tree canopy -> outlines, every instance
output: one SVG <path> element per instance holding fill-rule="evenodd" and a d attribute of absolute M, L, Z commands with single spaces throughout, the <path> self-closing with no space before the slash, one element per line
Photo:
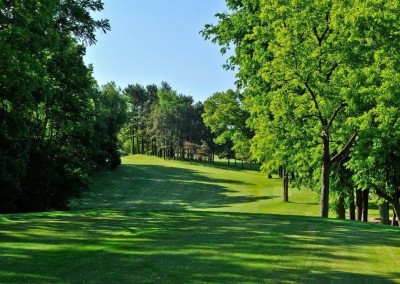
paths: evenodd
<path fill-rule="evenodd" d="M 98 29 L 105 31 L 111 29 L 107 20 L 94 20 L 91 13 L 103 9 L 103 3 L 98 0 L 72 1 L 51 0 L 47 1 L 0 1 L 0 47 L 2 51 L 0 58 L 0 161 L 0 212 L 23 211 L 32 211 L 48 209 L 61 209 L 67 206 L 69 197 L 78 194 L 81 188 L 87 185 L 89 174 L 96 169 L 100 161 L 101 152 L 109 150 L 96 142 L 97 127 L 102 119 L 106 119 L 99 109 L 101 95 L 92 76 L 92 69 L 84 64 L 85 44 L 94 44 L 96 40 L 95 34 Z M 107 132 L 103 134 L 109 137 L 114 133 Z"/>
<path fill-rule="evenodd" d="M 227 0 L 229 12 L 218 14 L 219 22 L 215 25 L 206 25 L 202 35 L 222 46 L 222 52 L 231 47 L 235 50 L 226 67 L 237 68 L 238 85 L 243 88 L 244 106 L 250 113 L 249 123 L 256 133 L 252 143 L 252 152 L 267 168 L 283 162 L 299 174 L 298 182 L 314 187 L 319 180 L 321 187 L 321 216 L 327 217 L 329 205 L 329 182 L 333 166 L 342 163 L 355 142 L 364 138 L 364 131 L 371 131 L 371 112 L 379 106 L 379 97 L 393 96 L 398 92 L 397 67 L 395 63 L 399 59 L 398 22 L 399 3 L 380 1 L 339 1 Z"/>
<path fill-rule="evenodd" d="M 162 82 L 160 86 L 152 84 L 145 87 L 139 84 L 129 85 L 124 89 L 124 96 L 128 102 L 128 122 L 124 127 L 119 138 L 122 140 L 124 150 L 133 154 L 152 154 L 161 157 L 173 159 L 178 158 L 184 159 L 191 157 L 203 145 L 203 149 L 213 149 L 214 145 L 210 131 L 204 124 L 201 116 L 203 112 L 203 104 L 200 102 L 195 103 L 191 96 L 180 94 L 176 91 L 166 82 Z M 193 144 L 193 147 L 186 147 Z"/>

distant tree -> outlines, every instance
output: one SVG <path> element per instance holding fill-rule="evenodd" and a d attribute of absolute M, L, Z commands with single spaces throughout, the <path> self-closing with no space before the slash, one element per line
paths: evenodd
<path fill-rule="evenodd" d="M 183 147 L 187 154 L 188 159 L 192 162 L 193 162 L 194 158 L 195 155 L 197 154 L 198 146 L 197 144 L 186 141 L 185 142 Z"/>
<path fill-rule="evenodd" d="M 204 112 L 204 104 L 201 102 L 197 102 L 194 106 L 194 118 L 193 122 L 194 122 L 190 129 L 192 130 L 192 141 L 196 141 L 196 143 L 199 143 L 199 141 L 203 141 L 207 144 L 210 149 L 211 153 L 211 160 L 213 160 L 216 152 L 216 147 L 214 139 L 215 137 L 210 128 L 205 124 L 203 119 L 202 116 Z"/>
<path fill-rule="evenodd" d="M 123 145 L 123 150 L 132 154 L 139 153 L 144 154 L 152 151 L 152 143 L 150 135 L 151 127 L 152 129 L 150 115 L 154 104 L 156 104 L 158 99 L 157 94 L 159 88 L 155 85 L 149 85 L 145 87 L 139 84 L 132 85 L 130 84 L 124 89 L 123 94 L 128 104 L 127 121 L 119 135 L 119 139 Z"/>
<path fill-rule="evenodd" d="M 124 96 L 128 103 L 128 121 L 119 134 L 120 143 L 125 151 L 132 153 L 152 154 L 161 157 L 173 159 L 184 159 L 189 156 L 185 145 L 185 141 L 199 146 L 204 140 L 210 148 L 210 152 L 214 150 L 213 136 L 209 128 L 205 126 L 201 116 L 204 109 L 202 102 L 195 103 L 191 96 L 180 94 L 176 91 L 166 82 L 162 82 L 160 86 L 153 85 L 143 86 L 138 84 L 130 85 L 124 89 Z"/>
<path fill-rule="evenodd" d="M 105 155 L 105 160 L 98 162 L 100 163 L 104 163 L 112 168 L 116 168 L 121 162 L 118 150 L 118 133 L 126 122 L 127 118 L 127 106 L 120 89 L 116 86 L 114 82 L 110 82 L 102 87 L 101 93 L 98 99 L 97 116 L 97 122 L 102 124 L 103 130 L 98 134 L 103 134 L 103 136 L 98 136 L 98 141 L 100 141 L 100 149 Z"/>
<path fill-rule="evenodd" d="M 202 108 L 198 109 L 191 96 L 182 95 L 173 90 L 167 83 L 163 83 L 157 92 L 158 102 L 152 106 L 150 117 L 151 132 L 151 139 L 156 145 L 158 155 L 168 158 L 184 158 L 185 154 L 185 149 L 184 145 L 185 141 L 196 144 L 200 143 L 202 138 L 205 127 L 203 123 L 199 112 Z"/>
<path fill-rule="evenodd" d="M 210 160 L 211 150 L 209 146 L 204 142 L 198 147 L 197 154 L 199 158 L 203 163 L 203 164 L 208 160 Z"/>
<path fill-rule="evenodd" d="M 150 98 L 147 93 L 146 89 L 142 85 L 137 84 L 133 85 L 128 85 L 124 90 L 124 94 L 129 104 L 128 114 L 129 118 L 128 117 L 129 122 L 126 126 L 127 129 L 126 132 L 130 138 L 131 148 L 130 150 L 131 154 L 144 152 L 144 135 L 145 124 L 144 117 L 146 113 L 147 108 L 146 107 L 149 103 Z"/>
<path fill-rule="evenodd" d="M 229 89 L 227 92 L 220 92 L 216 93 L 207 99 L 204 103 L 204 112 L 202 116 L 206 125 L 207 125 L 216 136 L 215 143 L 222 145 L 232 144 L 231 146 L 223 151 L 222 155 L 228 158 L 237 158 L 241 160 L 245 160 L 250 158 L 250 140 L 253 134 L 246 126 L 246 119 L 248 118 L 248 114 L 242 107 L 241 97 L 239 93 Z M 232 150 L 234 154 L 230 154 Z"/>

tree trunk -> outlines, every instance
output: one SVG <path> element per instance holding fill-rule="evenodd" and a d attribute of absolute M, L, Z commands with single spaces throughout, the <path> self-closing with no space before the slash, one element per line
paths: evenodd
<path fill-rule="evenodd" d="M 137 145 L 137 154 L 140 154 L 140 150 L 139 137 L 138 132 L 136 137 L 137 143 L 136 147 Z"/>
<path fill-rule="evenodd" d="M 278 173 L 279 178 L 283 178 L 283 173 L 282 175 L 283 170 L 283 166 L 279 166 Z"/>
<path fill-rule="evenodd" d="M 389 206 L 388 202 L 385 201 L 385 202 L 379 205 L 380 221 L 381 224 L 389 225 Z"/>
<path fill-rule="evenodd" d="M 321 137 L 323 141 L 322 169 L 321 207 L 321 217 L 328 217 L 329 209 L 329 185 L 330 179 L 329 181 L 331 169 L 333 164 L 337 164 L 347 156 L 357 136 L 357 132 L 352 135 L 344 147 L 337 154 L 330 158 L 330 139 L 328 130 L 324 130 Z M 322 121 L 324 126 L 330 127 L 332 119 L 326 126 L 326 122 Z"/>
<path fill-rule="evenodd" d="M 284 202 L 288 202 L 289 201 L 288 192 L 288 175 L 285 168 L 284 167 L 282 171 L 283 177 L 283 200 Z"/>
<path fill-rule="evenodd" d="M 400 206 L 398 194 L 399 193 L 395 194 L 394 199 L 392 204 L 393 208 L 393 214 L 392 225 L 393 227 L 396 223 L 396 216 L 397 218 L 397 225 L 400 226 Z"/>
<path fill-rule="evenodd" d="M 288 183 L 289 185 L 288 181 L 288 177 L 287 173 L 284 177 L 284 202 L 289 202 Z"/>
<path fill-rule="evenodd" d="M 397 217 L 395 209 L 393 207 L 393 215 L 391 223 L 391 226 L 395 226 L 396 222 L 396 215 Z M 398 222 L 399 223 L 400 225 L 400 222 Z"/>
<path fill-rule="evenodd" d="M 345 203 L 345 199 L 344 199 L 343 195 L 340 195 L 338 200 L 337 209 L 336 207 L 337 213 L 338 220 L 339 219 L 345 219 L 346 217 Z"/>
<path fill-rule="evenodd" d="M 237 162 L 236 158 L 234 159 L 235 169 L 237 166 Z"/>
<path fill-rule="evenodd" d="M 368 215 L 369 203 L 368 205 L 369 199 L 369 189 L 366 189 L 362 191 L 362 221 L 364 222 L 368 222 Z"/>
<path fill-rule="evenodd" d="M 361 189 L 357 189 L 356 192 L 356 217 L 357 221 L 361 221 L 362 219 L 362 191 Z"/>
<path fill-rule="evenodd" d="M 320 216 L 323 217 L 328 218 L 329 212 L 329 181 L 331 169 L 331 165 L 332 163 L 330 158 L 329 149 L 329 139 L 327 134 L 323 138 L 323 147 L 322 168 L 322 172 L 321 193 L 321 203 Z"/>
<path fill-rule="evenodd" d="M 230 165 L 230 159 L 228 157 L 228 168 Z"/>
<path fill-rule="evenodd" d="M 268 179 L 272 179 L 272 174 L 270 172 L 268 175 Z"/>
<path fill-rule="evenodd" d="M 349 197 L 349 219 L 352 220 L 356 220 L 356 216 L 355 212 L 356 210 L 354 198 L 354 192 L 352 191 Z"/>
<path fill-rule="evenodd" d="M 131 146 L 131 154 L 134 155 L 135 153 L 135 138 L 136 137 L 132 136 L 131 141 L 132 145 Z"/>

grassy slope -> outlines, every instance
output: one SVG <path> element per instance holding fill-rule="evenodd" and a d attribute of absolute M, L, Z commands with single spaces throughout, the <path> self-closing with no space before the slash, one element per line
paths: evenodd
<path fill-rule="evenodd" d="M 319 211 L 315 193 L 308 190 L 290 189 L 290 203 L 285 204 L 282 200 L 281 179 L 267 179 L 266 175 L 255 171 L 241 170 L 233 168 L 206 166 L 175 161 L 167 161 L 153 157 L 143 156 L 130 156 L 123 159 L 124 165 L 116 172 L 101 173 L 96 180 L 92 188 L 95 189 L 74 205 L 75 209 L 122 209 L 151 210 L 170 210 L 174 211 L 191 210 L 221 211 L 228 212 L 257 213 L 285 214 L 290 215 L 317 216 Z M 114 190 L 110 195 L 110 188 Z"/>
<path fill-rule="evenodd" d="M 232 171 L 136 156 L 124 160 L 125 165 L 116 172 L 101 173 L 84 199 L 74 205 L 75 211 L 0 216 L 0 283 L 203 283 L 207 282 L 224 283 L 318 283 L 400 283 L 399 259 L 400 251 L 400 232 L 397 228 L 309 217 L 257 214 L 252 212 L 265 213 L 288 211 L 291 215 L 301 211 L 306 215 L 317 215 L 318 205 L 306 204 L 310 193 L 303 191 L 291 192 L 293 202 L 287 206 L 280 201 L 279 181 L 266 179 L 259 173 L 247 171 Z M 230 211 L 230 212 L 200 212 L 191 210 Z M 250 213 L 236 213 L 242 211 Z"/>

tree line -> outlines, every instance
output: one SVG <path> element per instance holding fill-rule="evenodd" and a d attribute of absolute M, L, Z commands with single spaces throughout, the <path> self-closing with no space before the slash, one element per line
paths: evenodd
<path fill-rule="evenodd" d="M 321 217 L 327 217 L 331 208 L 342 219 L 348 210 L 350 219 L 368 219 L 368 199 L 371 192 L 379 196 L 382 219 L 387 220 L 389 203 L 394 212 L 393 221 L 400 215 L 400 170 L 399 166 L 400 124 L 399 74 L 400 44 L 398 32 L 400 3 L 380 1 L 344 1 L 226 0 L 228 11 L 217 14 L 218 24 L 206 24 L 202 33 L 205 38 L 221 46 L 221 53 L 233 48 L 233 54 L 228 61 L 225 68 L 237 70 L 237 85 L 242 95 L 237 98 L 238 107 L 234 112 L 240 115 L 229 118 L 230 122 L 226 125 L 234 126 L 241 114 L 246 112 L 247 118 L 245 124 L 253 132 L 249 144 L 251 155 L 260 162 L 264 171 L 270 172 L 283 165 L 287 172 L 296 173 L 296 185 L 310 187 L 320 193 Z M 236 127 L 230 127 L 228 131 L 241 131 Z"/>
<path fill-rule="evenodd" d="M 25 1 L 6 0 L 0 2 L 0 145 L 0 212 L 35 211 L 53 209 L 66 209 L 70 196 L 77 196 L 87 185 L 91 173 L 103 167 L 115 167 L 119 162 L 117 134 L 125 121 L 126 111 L 126 104 L 112 84 L 99 88 L 92 75 L 92 67 L 84 65 L 85 46 L 94 44 L 96 30 L 108 31 L 110 26 L 107 20 L 94 20 L 90 13 L 103 10 L 103 2 L 96 0 L 72 1 L 63 0 Z"/>
<path fill-rule="evenodd" d="M 119 136 L 123 152 L 130 154 L 143 154 L 154 155 L 168 159 L 194 159 L 195 157 L 204 160 L 211 160 L 215 149 L 215 144 L 210 129 L 203 123 L 202 116 L 204 105 L 200 102 L 195 102 L 191 96 L 180 94 L 176 91 L 166 82 L 162 82 L 160 86 L 153 84 L 145 86 L 138 84 L 128 85 L 122 92 L 124 98 L 128 105 L 127 114 L 127 122 L 124 126 Z"/>
<path fill-rule="evenodd" d="M 232 90 L 225 92 L 217 92 L 204 102 L 195 102 L 191 96 L 180 94 L 176 91 L 166 82 L 162 82 L 160 86 L 152 84 L 145 86 L 138 84 L 130 84 L 120 92 L 127 103 L 127 121 L 119 135 L 122 153 L 127 154 L 142 154 L 153 155 L 167 159 L 196 160 L 212 162 L 216 154 L 221 158 L 227 158 L 230 166 L 230 159 L 245 161 L 253 162 L 250 152 L 250 140 L 255 133 L 244 123 L 250 114 L 240 108 L 240 93 Z"/>

